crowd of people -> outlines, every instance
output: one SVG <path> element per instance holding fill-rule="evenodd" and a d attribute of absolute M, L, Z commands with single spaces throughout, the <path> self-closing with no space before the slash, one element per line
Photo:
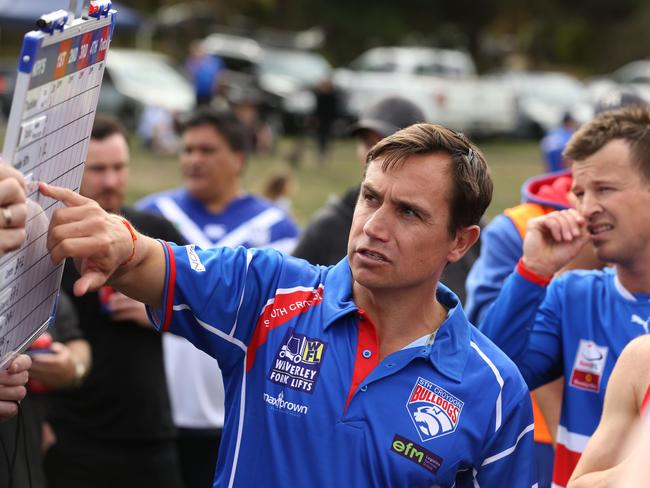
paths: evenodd
<path fill-rule="evenodd" d="M 236 114 L 202 106 L 183 121 L 179 129 L 181 186 L 145 197 L 132 208 L 124 205 L 130 158 L 128 137 L 117 120 L 97 114 L 79 193 L 40 183 L 39 192 L 64 204 L 51 218 L 47 245 L 53 263 L 66 262 L 58 313 L 47 352 L 18 355 L 0 375 L 0 486 L 20 488 L 263 486 L 389 486 L 524 487 L 641 486 L 650 434 L 643 426 L 650 394 L 648 329 L 650 316 L 650 109 L 635 97 L 610 98 L 593 120 L 567 132 L 560 153 L 554 147 L 552 172 L 524 182 L 522 201 L 484 226 L 483 217 L 494 192 L 488 164 L 479 147 L 457 131 L 425 122 L 420 108 L 398 97 L 368 106 L 350 132 L 358 142 L 361 182 L 319 210 L 301 232 L 283 207 L 245 191 L 241 180 L 251 146 L 248 131 Z M 24 178 L 5 163 L 0 166 L 0 253 L 21 247 L 27 215 Z"/>

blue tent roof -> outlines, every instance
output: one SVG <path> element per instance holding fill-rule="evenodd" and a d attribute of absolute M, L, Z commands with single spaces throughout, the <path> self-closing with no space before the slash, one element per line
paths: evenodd
<path fill-rule="evenodd" d="M 36 27 L 35 21 L 42 15 L 60 9 L 67 9 L 70 4 L 70 0 L 0 0 L 0 25 L 7 26 L 22 27 Z M 140 26 L 142 19 L 141 15 L 135 10 L 113 2 L 113 8 L 118 11 L 116 22 L 117 27 L 135 29 Z M 78 1 L 80 6 L 82 1 Z"/>

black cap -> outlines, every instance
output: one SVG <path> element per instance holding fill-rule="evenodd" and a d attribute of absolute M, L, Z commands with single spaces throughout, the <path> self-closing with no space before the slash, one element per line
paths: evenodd
<path fill-rule="evenodd" d="M 358 121 L 350 129 L 350 134 L 355 135 L 364 130 L 370 130 L 376 132 L 382 137 L 388 136 L 399 130 L 414 124 L 425 121 L 424 113 L 415 105 L 411 102 L 403 98 L 397 97 L 391 97 L 382 100 L 375 104 L 369 107 L 361 113 Z"/>
<path fill-rule="evenodd" d="M 614 89 L 607 92 L 603 95 L 599 97 L 595 104 L 594 111 L 595 115 L 609 111 L 618 110 L 626 107 L 635 105 L 640 106 L 645 106 L 649 104 L 646 101 L 633 91 L 628 89 L 624 90 L 618 89 Z"/>

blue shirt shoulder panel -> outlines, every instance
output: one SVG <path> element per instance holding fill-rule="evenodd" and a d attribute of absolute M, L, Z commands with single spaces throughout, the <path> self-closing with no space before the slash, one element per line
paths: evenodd
<path fill-rule="evenodd" d="M 522 254 L 522 247 L 523 243 L 518 231 L 512 221 L 506 216 L 502 214 L 494 218 L 483 231 L 481 235 L 481 252 L 471 269 L 466 282 L 467 294 L 466 312 L 470 322 L 479 325 L 485 316 L 487 310 L 497 297 L 505 280 L 512 272 Z"/>

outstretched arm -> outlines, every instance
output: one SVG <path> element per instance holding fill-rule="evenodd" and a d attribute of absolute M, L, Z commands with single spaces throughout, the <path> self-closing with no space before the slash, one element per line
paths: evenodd
<path fill-rule="evenodd" d="M 135 299 L 156 308 L 162 304 L 165 276 L 165 263 L 164 252 L 160 243 L 139 233 L 123 218 L 117 215 L 107 213 L 95 201 L 82 196 L 70 190 L 41 183 L 40 190 L 43 195 L 60 201 L 66 206 L 54 211 L 49 227 L 47 245 L 52 261 L 56 264 L 69 257 L 75 259 L 75 264 L 81 276 L 74 284 L 74 294 L 79 297 L 89 291 L 94 291 L 108 282 L 115 288 Z"/>

